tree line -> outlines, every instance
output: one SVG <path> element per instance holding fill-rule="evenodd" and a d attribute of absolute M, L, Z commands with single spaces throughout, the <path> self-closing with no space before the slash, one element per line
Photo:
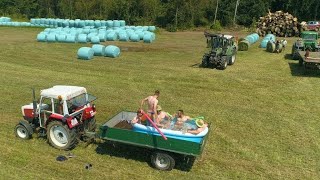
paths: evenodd
<path fill-rule="evenodd" d="M 0 0 L 0 16 L 9 16 L 29 18 L 43 17 L 48 18 L 81 19 L 123 19 L 130 25 L 154 25 L 165 28 L 174 30 L 179 29 L 187 29 L 195 27 L 205 27 L 212 26 L 215 19 L 224 26 L 232 25 L 235 23 L 240 25 L 249 26 L 253 24 L 260 16 L 264 16 L 269 10 L 273 12 L 278 10 L 282 10 L 298 17 L 299 21 L 320 20 L 320 0 L 228 0 Z"/>

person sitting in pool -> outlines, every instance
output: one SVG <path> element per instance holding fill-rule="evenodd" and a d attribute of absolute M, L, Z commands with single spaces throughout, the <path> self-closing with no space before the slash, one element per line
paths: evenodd
<path fill-rule="evenodd" d="M 183 110 L 178 110 L 178 111 L 175 115 L 176 123 L 175 121 L 174 128 L 172 129 L 177 130 L 182 130 L 185 120 L 186 122 L 188 119 L 192 119 L 188 116 L 184 115 L 184 114 Z"/>
<path fill-rule="evenodd" d="M 138 109 L 137 114 L 138 115 L 134 117 L 131 121 L 132 124 L 138 123 L 143 125 L 147 125 L 147 120 L 145 116 L 143 114 L 141 109 Z"/>
<path fill-rule="evenodd" d="M 157 105 L 156 112 L 157 110 L 157 114 L 156 125 L 159 127 L 163 128 L 167 128 L 171 125 L 170 124 L 172 117 L 170 114 L 164 111 L 162 111 L 162 109 L 160 105 Z"/>
<path fill-rule="evenodd" d="M 208 124 L 203 121 L 205 120 L 199 119 L 197 121 L 196 119 L 196 124 L 198 128 L 196 129 L 189 129 L 185 132 L 197 135 L 198 134 L 205 130 L 206 127 L 208 127 Z"/>

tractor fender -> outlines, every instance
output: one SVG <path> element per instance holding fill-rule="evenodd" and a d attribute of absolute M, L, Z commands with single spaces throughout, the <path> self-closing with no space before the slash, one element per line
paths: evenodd
<path fill-rule="evenodd" d="M 59 117 L 58 119 L 56 116 L 50 117 L 50 118 L 46 123 L 46 127 L 50 122 L 55 121 L 60 121 L 64 124 L 68 124 L 66 125 L 71 129 L 79 125 L 79 122 L 76 120 L 77 119 L 71 116 L 67 115 L 61 118 Z"/>
<path fill-rule="evenodd" d="M 28 131 L 31 136 L 33 133 L 33 129 L 27 121 L 25 121 L 21 120 L 20 122 L 19 120 L 19 124 L 25 127 Z"/>

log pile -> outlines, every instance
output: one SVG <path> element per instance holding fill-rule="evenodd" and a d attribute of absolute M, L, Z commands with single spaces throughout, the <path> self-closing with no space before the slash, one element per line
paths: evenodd
<path fill-rule="evenodd" d="M 299 36 L 301 31 L 305 30 L 306 27 L 299 23 L 297 18 L 287 12 L 285 13 L 282 11 L 276 11 L 275 13 L 271 13 L 269 10 L 269 13 L 265 16 L 260 18 L 257 24 L 257 28 L 256 32 L 261 36 L 265 36 L 267 34 L 273 34 L 280 37 L 288 37 Z"/>

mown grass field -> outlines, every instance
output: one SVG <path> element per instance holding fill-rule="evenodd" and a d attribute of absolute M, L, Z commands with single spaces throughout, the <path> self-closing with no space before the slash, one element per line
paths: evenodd
<path fill-rule="evenodd" d="M 288 48 L 282 54 L 271 54 L 258 47 L 258 43 L 252 46 L 248 52 L 238 52 L 236 63 L 223 71 L 212 69 L 198 68 L 206 46 L 203 32 L 181 32 L 175 33 L 161 32 L 153 44 L 110 42 L 104 43 L 118 45 L 122 51 L 121 57 L 114 59 L 103 57 L 96 57 L 90 61 L 78 60 L 76 54 L 79 47 L 88 45 L 79 44 L 43 43 L 36 42 L 36 34 L 43 30 L 35 28 L 20 28 L 0 27 L 0 85 L 1 98 L 0 105 L 1 120 L 0 125 L 0 179 L 320 179 L 320 172 L 320 102 L 320 71 L 305 72 L 298 66 L 298 62 L 289 59 L 290 48 L 295 38 L 288 39 Z M 55 160 L 57 156 L 67 152 L 54 149 L 45 140 L 34 135 L 32 140 L 24 141 L 16 138 L 13 131 L 16 124 L 22 118 L 21 106 L 32 102 L 32 87 L 36 88 L 37 97 L 40 90 L 57 84 L 85 86 L 90 93 L 97 96 L 97 124 L 102 124 L 121 110 L 137 110 L 141 99 L 151 94 L 158 88 L 161 92 L 159 102 L 164 110 L 173 113 L 178 109 L 182 109 L 190 116 L 202 115 L 214 125 L 202 157 L 198 158 L 189 172 L 177 168 L 169 172 L 158 171 L 148 166 L 149 157 L 138 148 L 121 147 L 104 144 L 92 144 L 86 147 L 83 142 L 71 152 L 77 156 L 62 163 Z M 93 165 L 91 170 L 84 170 L 85 162 Z"/>

